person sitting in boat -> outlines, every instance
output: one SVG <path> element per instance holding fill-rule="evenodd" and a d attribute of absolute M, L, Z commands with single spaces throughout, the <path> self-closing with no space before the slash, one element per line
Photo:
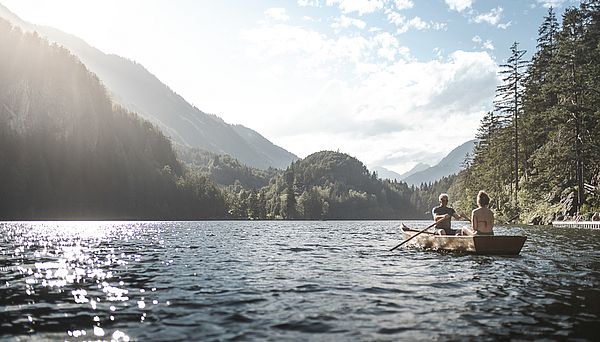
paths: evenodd
<path fill-rule="evenodd" d="M 488 208 L 490 201 L 490 199 L 486 192 L 480 190 L 477 196 L 477 203 L 478 207 L 472 211 L 471 218 L 471 229 L 462 229 L 461 235 L 494 235 L 493 231 L 494 219 L 494 215 L 493 211 Z"/>
<path fill-rule="evenodd" d="M 455 235 L 460 231 L 451 228 L 451 218 L 460 219 L 461 217 L 468 220 L 469 218 L 462 214 L 457 214 L 453 208 L 447 206 L 449 199 L 448 195 L 444 193 L 439 195 L 439 200 L 440 206 L 433 208 L 432 211 L 433 218 L 436 223 L 435 227 L 437 228 L 436 233 L 442 235 Z"/>

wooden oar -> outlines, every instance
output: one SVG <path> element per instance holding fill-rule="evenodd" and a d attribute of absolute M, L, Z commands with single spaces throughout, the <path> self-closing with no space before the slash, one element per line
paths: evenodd
<path fill-rule="evenodd" d="M 417 236 L 436 225 L 436 224 L 441 222 L 449 218 L 450 216 L 447 217 L 442 219 L 432 224 L 411 237 L 403 241 L 403 242 L 391 249 L 389 250 L 392 251 L 406 243 Z"/>
<path fill-rule="evenodd" d="M 508 220 L 507 219 L 506 224 L 509 224 L 513 221 L 520 216 L 520 213 L 516 213 L 518 214 Z"/>

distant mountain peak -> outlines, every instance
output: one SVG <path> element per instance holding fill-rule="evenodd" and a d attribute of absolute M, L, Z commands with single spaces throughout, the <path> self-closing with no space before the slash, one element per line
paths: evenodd
<path fill-rule="evenodd" d="M 431 166 L 425 163 L 418 162 L 413 168 L 406 172 L 400 175 L 400 176 L 399 180 L 403 180 L 408 177 L 418 172 L 420 172 L 425 170 L 431 167 Z"/>
<path fill-rule="evenodd" d="M 472 154 L 477 140 L 475 139 L 466 142 L 454 149 L 436 165 L 414 173 L 404 178 L 403 180 L 410 185 L 414 185 L 418 186 L 422 183 L 432 183 L 442 178 L 458 173 L 462 169 L 465 159 L 468 154 Z"/>
<path fill-rule="evenodd" d="M 382 179 L 395 180 L 393 179 L 400 180 L 401 180 L 401 175 L 393 171 L 381 166 L 373 166 L 372 168 L 371 166 L 371 171 L 375 171 L 377 174 L 378 178 Z"/>

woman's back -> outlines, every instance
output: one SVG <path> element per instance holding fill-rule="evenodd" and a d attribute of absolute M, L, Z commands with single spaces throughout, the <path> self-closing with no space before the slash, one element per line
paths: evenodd
<path fill-rule="evenodd" d="M 482 233 L 493 233 L 492 229 L 494 224 L 494 213 L 490 209 L 485 206 L 483 206 L 476 209 L 472 211 L 472 228 L 476 231 Z"/>

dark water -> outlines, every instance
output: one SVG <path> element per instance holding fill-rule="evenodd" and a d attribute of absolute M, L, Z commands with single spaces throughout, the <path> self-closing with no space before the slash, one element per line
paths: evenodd
<path fill-rule="evenodd" d="M 600 340 L 600 230 L 556 229 L 550 227 L 497 227 L 496 232 L 502 234 L 525 234 L 529 237 L 519 257 L 457 255 L 406 249 L 388 250 L 400 242 L 399 222 L 329 222 L 60 222 L 0 223 L 0 338 L 6 340 L 217 340 L 312 340 L 342 341 L 455 340 L 489 341 L 502 340 Z M 425 227 L 430 222 L 415 222 L 414 227 Z"/>

